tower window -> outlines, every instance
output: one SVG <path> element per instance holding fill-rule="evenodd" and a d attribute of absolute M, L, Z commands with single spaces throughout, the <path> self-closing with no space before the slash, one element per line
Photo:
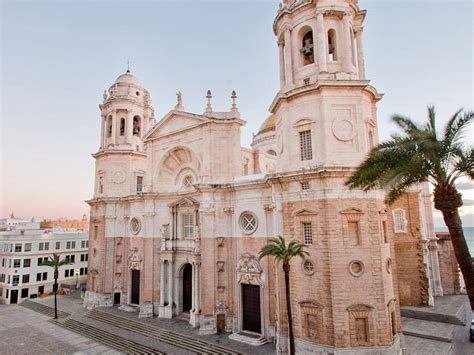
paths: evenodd
<path fill-rule="evenodd" d="M 143 192 L 143 176 L 137 176 L 137 180 L 136 189 L 137 192 Z"/>
<path fill-rule="evenodd" d="M 306 78 L 302 81 L 304 82 L 304 86 L 306 86 L 310 85 L 310 78 Z"/>
<path fill-rule="evenodd" d="M 133 119 L 133 135 L 136 136 L 140 136 L 141 132 L 141 120 L 139 116 L 135 116 Z"/>
<path fill-rule="evenodd" d="M 300 146 L 301 160 L 303 161 L 312 159 L 312 149 L 311 134 L 311 130 L 307 130 L 299 132 L 300 138 Z"/>
<path fill-rule="evenodd" d="M 107 126 L 107 136 L 109 139 L 112 135 L 112 116 L 110 116 L 108 117 Z"/>
<path fill-rule="evenodd" d="M 99 186 L 98 190 L 101 195 L 103 192 L 103 178 L 101 175 L 99 178 Z"/>
<path fill-rule="evenodd" d="M 394 229 L 394 233 L 405 233 L 407 232 L 407 228 L 406 211 L 403 209 L 397 209 L 393 211 Z"/>
<path fill-rule="evenodd" d="M 124 136 L 125 134 L 125 118 L 121 118 L 120 123 L 120 136 Z"/>
<path fill-rule="evenodd" d="M 192 188 L 193 186 L 193 177 L 190 175 L 186 175 L 183 179 L 183 187 L 186 188 Z"/>
<path fill-rule="evenodd" d="M 368 135 L 369 137 L 369 147 L 371 150 L 374 146 L 374 141 L 373 132 L 374 131 L 370 130 Z"/>
<path fill-rule="evenodd" d="M 357 221 L 349 221 L 348 224 L 348 230 L 349 242 L 351 246 L 356 246 L 360 245 L 360 237 L 359 222 Z"/>
<path fill-rule="evenodd" d="M 303 36 L 302 41 L 302 47 L 300 51 L 302 53 L 303 57 L 303 65 L 306 65 L 314 63 L 314 51 L 313 36 L 313 32 L 309 31 Z"/>
<path fill-rule="evenodd" d="M 330 29 L 328 32 L 328 49 L 329 61 L 337 61 L 337 50 L 336 37 L 336 33 L 334 29 Z"/>
<path fill-rule="evenodd" d="M 306 191 L 304 190 L 309 190 L 310 188 L 309 181 L 305 181 L 301 182 L 301 190 Z"/>

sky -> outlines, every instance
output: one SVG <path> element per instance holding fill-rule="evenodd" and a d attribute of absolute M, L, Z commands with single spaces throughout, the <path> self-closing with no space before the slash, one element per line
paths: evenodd
<path fill-rule="evenodd" d="M 100 130 L 100 114 L 98 106 L 102 99 L 102 94 L 126 68 L 129 60 L 131 71 L 150 93 L 157 121 L 176 104 L 176 92 L 181 90 L 186 111 L 201 113 L 205 110 L 207 89 L 213 90 L 213 110 L 222 111 L 230 109 L 230 92 L 235 89 L 238 96 L 237 103 L 242 116 L 248 123 L 242 130 L 242 144 L 249 147 L 252 135 L 268 115 L 268 108 L 279 87 L 278 50 L 271 26 L 279 4 L 277 0 L 247 1 L 113 1 L 65 0 L 40 1 L 0 0 L 1 32 L 0 110 L 1 114 L 0 151 L 0 216 L 14 215 L 28 218 L 33 216 L 78 218 L 90 211 L 84 201 L 92 197 L 94 180 L 94 160 L 90 155 L 99 148 Z M 363 37 L 367 78 L 385 97 L 378 105 L 379 134 L 382 141 L 395 131 L 390 121 L 391 114 L 400 113 L 422 121 L 426 116 L 426 105 L 435 104 L 441 126 L 458 108 L 473 109 L 473 5 L 470 0 L 450 1 L 416 0 L 405 1 L 359 0 L 360 8 L 368 11 Z M 461 211 L 465 225 L 474 225 L 474 184 L 466 182 L 462 191 L 466 204 Z M 472 145 L 474 133 L 472 129 L 466 139 Z"/>

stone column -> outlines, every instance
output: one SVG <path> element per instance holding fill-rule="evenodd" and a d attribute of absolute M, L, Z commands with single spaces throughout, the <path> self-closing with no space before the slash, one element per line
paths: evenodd
<path fill-rule="evenodd" d="M 164 268 L 165 262 L 163 261 L 161 261 L 160 266 L 160 306 L 164 306 L 165 293 L 164 286 L 166 283 L 165 279 L 166 277 Z"/>
<path fill-rule="evenodd" d="M 349 74 L 352 70 L 351 69 L 352 64 L 351 59 L 352 55 L 351 36 L 349 13 L 344 13 L 343 18 L 343 44 L 344 48 L 343 53 L 344 53 L 343 60 L 343 71 Z"/>
<path fill-rule="evenodd" d="M 433 282 L 433 290 L 434 296 L 443 296 L 443 291 L 441 281 L 439 265 L 439 261 L 437 248 L 437 239 L 432 238 L 429 242 L 428 247 L 430 263 L 431 270 Z"/>
<path fill-rule="evenodd" d="M 106 119 L 103 114 L 102 116 L 101 114 L 101 131 L 100 146 L 103 150 L 105 147 L 106 143 L 105 137 L 105 133 Z"/>
<path fill-rule="evenodd" d="M 286 84 L 287 88 L 293 86 L 293 71 L 291 37 L 291 29 L 287 27 L 284 31 L 284 43 L 285 41 L 284 50 L 285 72 Z"/>
<path fill-rule="evenodd" d="M 112 114 L 112 128 L 111 139 L 111 143 L 114 144 L 116 143 L 117 123 L 117 114 L 115 110 L 114 110 Z"/>
<path fill-rule="evenodd" d="M 172 313 L 172 307 L 174 300 L 174 294 L 173 290 L 174 286 L 173 269 L 173 264 L 172 260 L 169 260 L 168 267 L 168 300 L 169 306 L 171 309 L 171 315 Z"/>
<path fill-rule="evenodd" d="M 280 76 L 280 88 L 283 89 L 285 85 L 285 63 L 284 54 L 285 56 L 284 49 L 284 43 L 286 43 L 282 40 L 280 40 L 277 42 L 279 49 L 279 56 Z"/>
<path fill-rule="evenodd" d="M 133 121 L 133 114 L 131 111 L 127 111 L 126 126 L 126 142 L 131 145 L 132 145 L 132 141 Z"/>
<path fill-rule="evenodd" d="M 357 48 L 357 57 L 358 71 L 358 75 L 360 80 L 365 80 L 365 66 L 363 50 L 362 35 L 363 27 L 359 27 L 355 33 L 355 37 Z"/>
<path fill-rule="evenodd" d="M 194 262 L 192 262 L 192 299 L 191 312 L 194 313 L 195 313 L 196 295 L 196 263 Z"/>
<path fill-rule="evenodd" d="M 316 19 L 317 43 L 317 53 L 319 64 L 319 73 L 327 73 L 327 60 L 328 56 L 327 41 L 327 35 L 324 26 L 324 16 L 322 12 L 318 12 Z"/>

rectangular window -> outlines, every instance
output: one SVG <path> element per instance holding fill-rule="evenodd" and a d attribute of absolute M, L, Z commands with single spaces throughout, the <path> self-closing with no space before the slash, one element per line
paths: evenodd
<path fill-rule="evenodd" d="M 42 275 L 42 280 L 45 281 L 48 279 L 48 272 L 43 272 Z"/>
<path fill-rule="evenodd" d="M 37 261 L 37 265 L 40 266 L 41 266 L 42 262 L 43 262 L 43 258 L 41 257 L 39 257 Z"/>
<path fill-rule="evenodd" d="M 388 243 L 387 227 L 387 223 L 386 221 L 382 221 L 382 239 L 384 243 Z"/>
<path fill-rule="evenodd" d="M 24 274 L 26 275 L 22 275 L 22 284 L 24 284 L 29 283 L 30 279 L 30 275 L 28 274 Z"/>
<path fill-rule="evenodd" d="M 404 209 L 397 209 L 393 211 L 394 227 L 394 232 L 397 233 L 406 233 L 407 231 L 407 226 L 406 213 Z"/>
<path fill-rule="evenodd" d="M 301 182 L 301 190 L 309 190 L 310 188 L 309 181 L 305 181 Z"/>
<path fill-rule="evenodd" d="M 55 249 L 58 250 L 60 249 L 60 244 L 61 244 L 58 240 L 55 245 Z"/>
<path fill-rule="evenodd" d="M 101 176 L 100 175 L 98 184 L 99 186 L 99 193 L 102 194 L 103 192 L 103 177 Z"/>
<path fill-rule="evenodd" d="M 69 271 L 67 268 L 64 272 L 65 278 L 69 277 Z"/>
<path fill-rule="evenodd" d="M 3 295 L 3 288 L 0 288 L 0 299 Z"/>
<path fill-rule="evenodd" d="M 81 242 L 81 248 L 86 248 L 87 246 L 86 245 L 86 241 L 84 240 L 82 241 Z"/>
<path fill-rule="evenodd" d="M 12 280 L 12 286 L 18 286 L 19 282 L 19 275 L 13 275 Z"/>
<path fill-rule="evenodd" d="M 359 221 L 351 221 L 349 222 L 348 223 L 348 229 L 349 245 L 353 246 L 357 246 L 360 245 L 359 225 Z"/>
<path fill-rule="evenodd" d="M 94 226 L 94 232 L 93 237 L 94 235 L 94 240 L 97 239 L 98 235 L 98 226 Z"/>
<path fill-rule="evenodd" d="M 299 132 L 300 138 L 300 148 L 301 160 L 303 161 L 312 159 L 312 149 L 311 134 L 311 130 L 307 130 Z"/>
<path fill-rule="evenodd" d="M 6 267 L 6 259 L 2 258 L 2 267 Z"/>
<path fill-rule="evenodd" d="M 143 190 L 143 176 L 137 176 L 137 180 L 136 191 L 138 192 L 142 192 Z"/>
<path fill-rule="evenodd" d="M 86 267 L 85 267 L 85 274 L 86 276 L 88 272 L 88 268 Z"/>
<path fill-rule="evenodd" d="M 21 259 L 14 259 L 13 264 L 13 268 L 20 268 L 21 266 Z"/>
<path fill-rule="evenodd" d="M 44 245 L 44 250 L 49 250 L 49 242 L 45 242 Z"/>
<path fill-rule="evenodd" d="M 25 243 L 25 247 L 24 251 L 27 252 L 31 251 L 32 249 L 32 243 Z"/>
<path fill-rule="evenodd" d="M 41 273 L 37 273 L 36 277 L 36 281 L 39 282 L 40 282 L 42 278 L 42 274 Z"/>
<path fill-rule="evenodd" d="M 193 238 L 194 228 L 194 221 L 193 214 L 185 214 L 181 215 L 184 217 L 182 218 L 183 224 L 183 237 L 186 238 Z"/>
<path fill-rule="evenodd" d="M 77 242 L 73 241 L 71 243 L 71 249 L 75 249 L 76 247 L 76 243 Z"/>
<path fill-rule="evenodd" d="M 12 259 L 7 260 L 9 261 L 9 266 L 7 267 L 11 268 L 12 266 Z"/>
<path fill-rule="evenodd" d="M 80 268 L 80 275 L 84 275 L 84 268 Z"/>
<path fill-rule="evenodd" d="M 23 262 L 23 267 L 30 267 L 31 265 L 31 259 L 24 259 Z"/>
<path fill-rule="evenodd" d="M 313 223 L 308 222 L 304 222 L 303 224 L 302 222 L 303 230 L 304 244 L 307 245 L 312 245 L 313 243 L 312 224 Z"/>
<path fill-rule="evenodd" d="M 0 274 L 0 282 L 4 283 L 5 281 L 5 274 Z"/>
<path fill-rule="evenodd" d="M 22 250 L 22 244 L 15 244 L 15 252 L 21 252 Z"/>
<path fill-rule="evenodd" d="M 21 290 L 21 298 L 25 298 L 28 297 L 29 289 L 27 288 L 25 288 Z"/>
<path fill-rule="evenodd" d="M 88 254 L 81 254 L 81 258 L 80 261 L 83 262 L 88 261 Z"/>
<path fill-rule="evenodd" d="M 67 241 L 66 245 L 66 249 L 70 249 L 71 247 L 71 242 L 69 241 Z"/>
<path fill-rule="evenodd" d="M 42 242 L 40 242 L 38 248 L 39 252 L 40 251 L 44 250 L 44 243 Z"/>

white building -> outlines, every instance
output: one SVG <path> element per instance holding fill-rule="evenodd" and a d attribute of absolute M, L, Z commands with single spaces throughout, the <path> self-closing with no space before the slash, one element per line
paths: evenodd
<path fill-rule="evenodd" d="M 74 263 L 60 267 L 58 283 L 73 285 L 86 282 L 88 253 L 88 234 L 81 231 L 60 229 L 46 230 L 24 230 L 19 229 L 0 232 L 0 303 L 12 304 L 21 302 L 29 298 L 33 298 L 45 293 L 52 292 L 54 280 L 54 269 L 46 266 L 40 266 L 43 260 L 47 259 L 54 253 L 58 253 L 61 259 L 68 258 Z"/>

